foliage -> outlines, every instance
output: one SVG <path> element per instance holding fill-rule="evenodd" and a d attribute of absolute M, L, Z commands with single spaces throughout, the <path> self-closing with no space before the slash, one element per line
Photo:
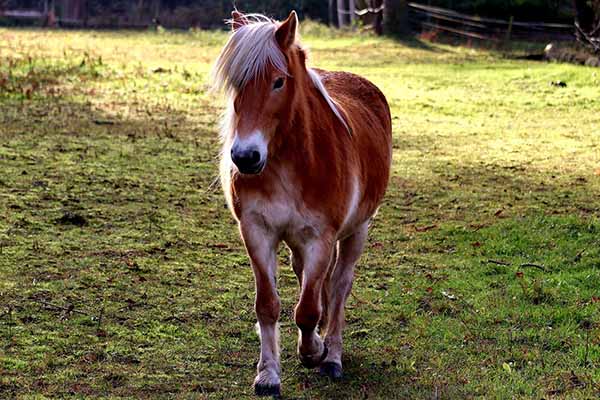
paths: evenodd
<path fill-rule="evenodd" d="M 204 0 L 200 2 L 188 0 L 97 0 L 74 0 L 71 4 L 79 2 L 81 6 L 87 5 L 87 14 L 89 26 L 127 26 L 138 24 L 149 25 L 155 17 L 165 26 L 182 28 L 195 27 L 207 28 L 212 27 L 222 27 L 223 19 L 228 18 L 234 3 L 228 0 Z M 572 0 L 417 0 L 417 2 L 439 6 L 479 15 L 507 19 L 512 16 L 519 20 L 565 21 L 569 22 L 573 20 Z M 281 19 L 287 16 L 291 9 L 295 9 L 302 18 L 306 18 L 329 23 L 328 2 L 319 0 L 240 0 L 235 2 L 235 7 L 245 12 L 259 12 Z M 42 2 L 35 0 L 4 0 L 0 8 L 42 8 Z M 367 7 L 367 0 L 356 0 L 357 7 Z M 388 1 L 388 5 L 398 7 L 404 2 Z M 58 1 L 59 15 L 62 2 Z"/>
<path fill-rule="evenodd" d="M 574 3 L 576 11 L 576 32 L 578 40 L 583 43 L 596 53 L 600 55 L 600 0 L 575 0 Z"/>
<path fill-rule="evenodd" d="M 208 90 L 208 69 L 226 38 L 224 32 L 91 32 L 0 29 L 0 280 L 0 399 L 77 398 L 193 399 L 250 398 L 259 341 L 254 331 L 253 278 L 246 256 L 215 180 L 218 169 L 218 117 L 224 104 Z M 344 362 L 346 378 L 337 384 L 301 368 L 295 355 L 296 328 L 291 317 L 298 286 L 283 249 L 278 283 L 284 309 L 281 322 L 283 387 L 285 398 L 346 399 L 383 398 L 542 398 L 593 399 L 600 393 L 600 245 L 599 76 L 596 70 L 579 66 L 511 60 L 496 52 L 410 41 L 405 43 L 311 26 L 304 35 L 313 64 L 329 69 L 354 71 L 373 80 L 387 96 L 393 113 L 394 147 L 393 174 L 387 196 L 373 225 L 348 306 Z M 566 88 L 549 85 L 558 79 L 567 83 Z"/>
<path fill-rule="evenodd" d="M 440 6 L 472 14 L 476 14 L 489 17 L 507 19 L 512 15 L 516 20 L 529 21 L 565 21 L 572 22 L 573 18 L 572 0 L 463 0 L 435 0 L 427 1 L 421 0 L 422 3 Z"/>

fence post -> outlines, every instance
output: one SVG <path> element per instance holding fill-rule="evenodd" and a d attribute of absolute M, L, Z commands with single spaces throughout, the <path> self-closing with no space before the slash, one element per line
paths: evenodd
<path fill-rule="evenodd" d="M 510 41 L 511 37 L 513 24 L 514 20 L 514 16 L 511 16 L 509 20 L 508 29 L 506 35 L 506 40 L 507 42 Z"/>
<path fill-rule="evenodd" d="M 328 0 L 328 20 L 330 28 L 335 26 L 334 19 L 334 0 Z"/>

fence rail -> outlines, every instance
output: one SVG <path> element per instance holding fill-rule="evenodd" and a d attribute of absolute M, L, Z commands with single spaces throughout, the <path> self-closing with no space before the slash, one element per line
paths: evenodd
<path fill-rule="evenodd" d="M 43 12 L 35 10 L 0 10 L 0 16 L 10 18 L 33 19 L 42 19 L 45 15 Z"/>
<path fill-rule="evenodd" d="M 418 30 L 436 30 L 446 32 L 463 37 L 494 41 L 515 39 L 524 40 L 574 40 L 574 25 L 568 24 L 537 22 L 524 22 L 514 21 L 513 18 L 506 20 L 491 18 L 487 18 L 464 14 L 456 11 L 412 2 L 408 3 L 409 11 L 409 20 L 413 29 Z"/>

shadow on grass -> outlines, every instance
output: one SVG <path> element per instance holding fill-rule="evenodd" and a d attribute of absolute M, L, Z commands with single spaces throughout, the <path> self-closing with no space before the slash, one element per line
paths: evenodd
<path fill-rule="evenodd" d="M 432 52 L 441 53 L 447 52 L 448 51 L 431 45 L 431 44 L 421 39 L 415 34 L 409 35 L 389 35 L 388 37 L 393 40 L 407 47 L 412 49 L 428 51 Z"/>
<path fill-rule="evenodd" d="M 417 371 L 413 369 L 405 370 L 396 362 L 375 364 L 370 358 L 358 356 L 350 352 L 344 354 L 344 377 L 338 381 L 333 381 L 326 377 L 309 377 L 312 386 L 321 386 L 321 394 L 326 398 L 339 400 L 351 398 L 436 398 L 436 394 L 442 398 L 462 398 L 468 394 L 460 384 L 452 384 L 442 380 L 437 384 L 426 384 L 420 383 Z M 309 374 L 318 372 L 309 371 Z"/>
<path fill-rule="evenodd" d="M 85 80 L 98 80 L 102 78 L 102 73 L 106 71 L 101 57 L 93 57 L 86 53 L 82 56 L 69 58 L 64 60 L 46 59 L 35 59 L 31 56 L 25 57 L 5 57 L 0 65 L 0 99 L 5 98 L 30 99 L 37 95 L 52 95 L 54 86 L 74 78 Z"/>

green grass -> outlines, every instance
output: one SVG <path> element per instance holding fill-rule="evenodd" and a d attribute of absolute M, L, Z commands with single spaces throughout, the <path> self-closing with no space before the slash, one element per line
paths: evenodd
<path fill-rule="evenodd" d="M 207 73 L 226 36 L 223 32 L 157 33 L 0 30 L 0 398 L 148 398 L 250 398 L 259 342 L 254 330 L 253 277 L 220 189 L 214 185 L 219 150 L 218 121 L 223 101 L 208 91 Z M 292 310 L 297 294 L 296 280 L 282 250 L 280 275 L 283 397 L 308 399 L 411 398 L 543 398 L 588 399 L 600 396 L 600 97 L 600 71 L 579 66 L 518 61 L 493 51 L 335 33 L 313 24 L 304 34 L 314 66 L 358 72 L 375 82 L 385 93 L 392 107 L 394 130 L 394 165 L 388 193 L 372 228 L 348 305 L 343 382 L 333 383 L 298 365 Z M 553 80 L 566 81 L 566 89 L 550 85 Z"/>

